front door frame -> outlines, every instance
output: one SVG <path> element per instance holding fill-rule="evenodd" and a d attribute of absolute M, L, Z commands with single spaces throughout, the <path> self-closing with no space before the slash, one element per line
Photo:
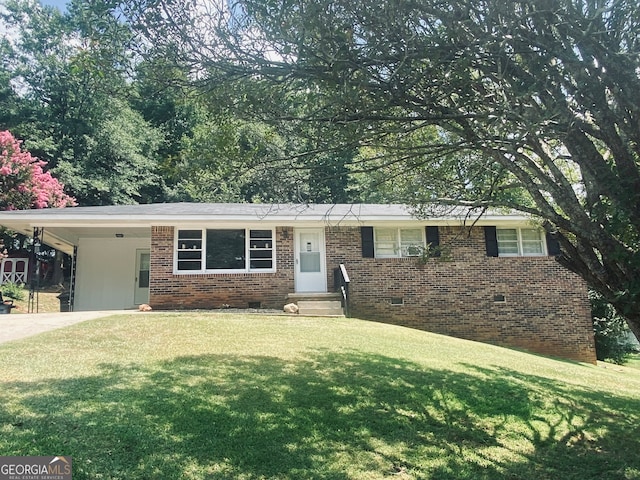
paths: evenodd
<path fill-rule="evenodd" d="M 294 228 L 294 235 L 295 274 L 295 285 L 296 293 L 308 292 L 321 293 L 327 293 L 326 253 L 325 232 L 325 228 Z M 305 234 L 313 234 L 317 234 L 318 243 L 317 248 L 320 258 L 320 271 L 310 273 L 301 271 L 301 252 L 308 247 L 301 245 L 301 236 Z M 311 246 L 315 250 L 315 246 Z"/>
<path fill-rule="evenodd" d="M 136 249 L 135 273 L 134 302 L 135 305 L 147 304 L 149 302 L 150 258 L 150 249 Z M 146 278 L 143 278 L 144 274 L 141 270 L 142 262 L 142 255 L 148 255 L 148 269 L 146 274 Z M 141 284 L 146 285 L 146 287 L 141 285 Z"/>

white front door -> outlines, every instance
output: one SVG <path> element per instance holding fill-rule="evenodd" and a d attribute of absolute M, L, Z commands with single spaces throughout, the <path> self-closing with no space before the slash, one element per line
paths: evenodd
<path fill-rule="evenodd" d="M 324 228 L 318 229 L 295 229 L 295 280 L 296 292 L 327 292 Z"/>
<path fill-rule="evenodd" d="M 150 251 L 145 249 L 136 249 L 136 275 L 134 297 L 134 303 L 137 305 L 148 303 L 149 299 L 150 257 Z"/>

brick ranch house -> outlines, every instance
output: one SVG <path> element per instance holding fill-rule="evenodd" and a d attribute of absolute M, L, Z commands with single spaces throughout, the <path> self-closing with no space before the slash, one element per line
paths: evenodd
<path fill-rule="evenodd" d="M 349 308 L 353 316 L 592 363 L 596 361 L 587 288 L 583 280 L 554 261 L 557 247 L 528 217 L 510 214 L 486 214 L 479 218 L 467 218 L 467 211 L 418 220 L 402 205 L 293 205 L 172 203 L 166 204 L 90 207 L 0 212 L 0 225 L 31 236 L 37 227 L 43 242 L 74 257 L 74 277 L 71 294 L 73 310 L 128 309 L 147 302 L 155 309 L 212 309 L 224 307 L 280 308 L 301 295 L 326 294 L 339 290 L 343 270 L 349 278 Z"/>

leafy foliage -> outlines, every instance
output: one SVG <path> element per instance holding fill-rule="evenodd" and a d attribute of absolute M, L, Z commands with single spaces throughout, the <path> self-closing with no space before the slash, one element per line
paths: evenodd
<path fill-rule="evenodd" d="M 184 137 L 179 159 L 175 169 L 175 176 L 172 180 L 175 198 L 185 200 L 207 202 L 230 202 L 265 201 L 292 199 L 295 194 L 279 169 L 270 169 L 267 165 L 271 159 L 282 158 L 284 149 L 284 140 L 273 130 L 259 123 L 245 122 L 201 112 L 201 120 L 193 129 L 191 137 Z"/>
<path fill-rule="evenodd" d="M 0 291 L 2 292 L 2 296 L 16 300 L 22 301 L 25 297 L 25 293 L 24 286 L 21 284 L 13 282 L 6 282 L 1 285 Z"/>
<path fill-rule="evenodd" d="M 609 360 L 617 364 L 622 364 L 626 363 L 630 355 L 638 352 L 637 346 L 632 343 L 629 336 L 630 332 L 623 318 L 617 314 L 613 306 L 604 300 L 600 295 L 595 292 L 591 291 L 589 296 L 591 301 L 595 339 L 596 353 L 598 360 Z"/>
<path fill-rule="evenodd" d="M 154 157 L 162 138 L 159 132 L 147 124 L 139 113 L 134 111 L 126 104 L 117 100 L 113 100 L 110 107 L 102 112 L 104 117 L 96 122 L 92 136 L 86 139 L 84 152 L 73 159 L 59 161 L 57 172 L 77 195 L 82 198 L 84 203 L 94 205 L 103 205 L 137 203 L 156 198 L 162 193 L 162 180 L 157 173 L 157 164 Z"/>

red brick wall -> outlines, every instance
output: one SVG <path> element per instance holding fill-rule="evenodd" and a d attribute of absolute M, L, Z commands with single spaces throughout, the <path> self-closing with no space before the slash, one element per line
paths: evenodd
<path fill-rule="evenodd" d="M 430 259 L 423 265 L 416 258 L 394 259 L 361 258 L 360 229 L 342 227 L 327 230 L 327 247 L 328 265 L 345 264 L 351 279 L 352 315 L 439 333 L 592 363 L 596 361 L 587 288 L 581 279 L 561 266 L 552 257 L 520 257 L 498 258 L 486 257 L 483 228 L 475 228 L 470 232 L 459 228 L 440 228 L 441 245 L 450 249 L 450 253 L 439 259 Z M 391 305 L 392 297 L 403 300 L 403 305 Z M 504 296 L 505 302 L 495 302 L 496 295 Z"/>
<path fill-rule="evenodd" d="M 480 341 L 593 363 L 596 359 L 586 286 L 581 279 L 562 267 L 551 257 L 494 258 L 486 256 L 483 228 L 475 228 L 470 232 L 451 227 L 440 228 L 441 244 L 449 249 L 450 254 L 421 264 L 416 258 L 396 259 L 362 258 L 360 227 L 329 227 L 326 232 L 328 285 L 333 286 L 333 268 L 344 262 L 351 278 L 352 312 L 354 316 Z M 244 309 L 252 302 L 260 302 L 262 308 L 282 308 L 287 294 L 294 291 L 293 265 L 293 229 L 289 226 L 276 228 L 276 273 L 173 275 L 173 227 L 153 227 L 152 232 L 151 255 L 150 303 L 155 309 L 221 308 L 224 304 Z M 391 305 L 393 297 L 402 299 L 403 305 Z M 495 295 L 504 295 L 505 302 L 494 302 Z"/>
<path fill-rule="evenodd" d="M 293 264 L 293 236 L 291 228 L 276 228 L 276 273 L 216 274 L 173 274 L 174 238 L 174 227 L 153 227 L 151 242 L 150 303 L 155 309 L 209 309 L 222 308 L 227 305 L 236 308 L 247 308 L 249 303 L 260 302 L 261 308 L 283 308 L 286 294 L 294 291 Z"/>

